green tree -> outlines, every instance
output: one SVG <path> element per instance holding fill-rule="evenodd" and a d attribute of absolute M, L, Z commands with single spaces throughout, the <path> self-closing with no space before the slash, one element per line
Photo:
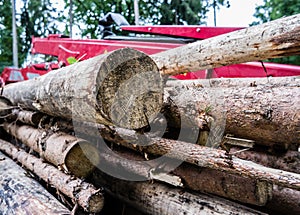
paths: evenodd
<path fill-rule="evenodd" d="M 20 35 L 21 49 L 20 48 L 21 57 L 23 60 L 25 59 L 29 49 L 30 49 L 32 36 L 39 37 L 46 36 L 52 34 L 58 33 L 57 27 L 58 23 L 57 21 L 58 13 L 56 7 L 52 4 L 50 0 L 34 1 L 36 0 L 23 0 L 24 6 L 22 9 L 20 22 L 21 26 L 19 34 Z"/>
<path fill-rule="evenodd" d="M 1 40 L 0 47 L 0 72 L 2 71 L 5 66 L 10 66 L 13 64 L 12 59 L 12 10 L 10 0 L 0 0 L 0 42 Z"/>
<path fill-rule="evenodd" d="M 145 0 L 143 1 L 139 0 L 140 22 L 143 24 L 203 24 L 207 13 L 211 7 L 219 8 L 219 6 L 224 5 L 230 6 L 228 0 L 175 0 Z M 108 12 L 120 13 L 127 19 L 130 24 L 134 24 L 134 9 L 133 0 L 104 0 L 100 2 L 91 0 L 73 0 L 73 16 L 74 18 L 73 23 L 79 27 L 83 36 L 89 36 L 92 38 L 97 38 L 98 31 L 98 20 Z M 66 15 L 60 19 L 63 20 L 68 20 L 68 15 Z M 67 10 L 69 6 L 69 0 L 65 0 Z M 65 33 L 69 34 L 69 27 L 67 24 Z"/>
<path fill-rule="evenodd" d="M 255 25 L 263 23 L 277 19 L 286 16 L 288 16 L 300 13 L 300 1 L 298 0 L 284 0 L 286 1 L 278 0 L 264 0 L 264 4 L 256 7 L 256 11 L 254 15 L 254 16 L 260 20 L 257 21 L 252 23 L 251 25 Z M 294 56 L 277 59 L 270 60 L 270 61 L 280 63 L 291 64 L 300 65 L 300 56 L 298 55 L 299 56 Z"/>

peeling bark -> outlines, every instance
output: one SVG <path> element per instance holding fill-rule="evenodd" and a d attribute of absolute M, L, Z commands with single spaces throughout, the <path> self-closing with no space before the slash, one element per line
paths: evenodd
<path fill-rule="evenodd" d="M 54 116 L 70 119 L 96 122 L 108 125 L 116 124 L 121 127 L 136 129 L 146 126 L 156 115 L 160 110 L 163 98 L 162 79 L 156 65 L 150 57 L 138 51 L 127 48 L 121 49 L 86 60 L 48 73 L 35 79 L 30 80 L 7 85 L 3 89 L 3 96 L 7 97 L 15 106 L 19 106 L 24 109 L 39 111 Z"/>
<path fill-rule="evenodd" d="M 56 132 L 52 130 L 37 129 L 30 126 L 24 125 L 19 125 L 12 123 L 4 123 L 3 128 L 10 134 L 35 151 L 39 153 L 40 156 L 49 162 L 73 174 L 78 177 L 85 177 L 90 174 L 96 164 L 98 164 L 99 159 L 98 155 L 97 150 L 94 146 L 86 141 L 64 133 L 62 132 Z"/>
<path fill-rule="evenodd" d="M 175 75 L 183 73 L 212 68 L 252 61 L 296 55 L 300 54 L 300 14 L 295 15 L 275 20 L 270 22 L 225 34 L 200 41 L 162 52 L 151 56 L 157 64 L 160 70 L 163 75 Z"/>
<path fill-rule="evenodd" d="M 70 211 L 44 188 L 34 179 L 29 176 L 29 174 L 12 160 L 0 152 L 0 214 L 6 215 L 17 214 L 31 213 L 35 211 L 41 214 L 57 215 L 70 214 Z"/>
<path fill-rule="evenodd" d="M 17 148 L 10 143 L 2 140 L 0 140 L 0 150 L 4 152 L 19 162 L 24 166 L 46 182 L 50 184 L 77 203 L 87 212 L 95 213 L 100 212 L 104 205 L 103 198 L 102 189 L 97 189 L 92 185 L 78 178 L 65 174 L 49 164 L 40 159 L 39 159 L 34 156 L 29 154 L 22 150 Z M 37 192 L 35 186 L 31 191 Z M 32 208 L 31 212 L 33 211 L 37 211 L 37 208 Z M 24 189 L 32 187 L 27 185 L 26 185 Z M 41 211 L 39 211 L 40 214 L 45 214 Z"/>
<path fill-rule="evenodd" d="M 131 205 L 144 213 L 154 215 L 167 215 L 174 214 L 178 215 L 211 214 L 264 214 L 262 213 L 238 204 L 227 200 L 201 194 L 190 193 L 185 190 L 169 187 L 158 183 L 140 182 L 133 182 L 117 179 L 96 171 L 93 175 L 93 182 L 97 185 L 104 186 L 106 191 L 113 196 Z"/>
<path fill-rule="evenodd" d="M 217 87 L 223 85 L 218 83 L 216 87 L 201 87 L 195 86 L 191 87 L 182 85 L 179 87 L 167 88 L 165 91 L 165 103 L 162 111 L 167 119 L 169 126 L 174 127 L 181 128 L 185 127 L 198 129 L 204 126 L 213 132 L 217 131 L 220 127 L 221 133 L 212 135 L 222 138 L 222 130 L 226 134 L 234 135 L 234 137 L 254 140 L 256 144 L 270 146 L 284 150 L 289 148 L 293 150 L 297 150 L 300 143 L 300 138 L 299 134 L 300 128 L 300 93 L 299 86 L 281 87 L 275 87 L 263 84 L 255 87 Z"/>
<path fill-rule="evenodd" d="M 156 162 L 147 161 L 141 156 L 139 156 L 135 153 L 119 148 L 113 153 L 106 152 L 100 154 L 101 165 L 107 166 L 107 168 L 114 169 L 115 174 L 122 172 L 122 176 L 119 175 L 119 179 L 125 176 L 131 176 L 138 181 L 153 180 L 170 184 L 171 185 L 186 188 L 192 190 L 216 195 L 233 200 L 248 204 L 263 206 L 271 199 L 272 185 L 265 182 L 232 174 L 225 172 L 205 168 L 201 168 L 197 166 L 184 163 L 171 172 L 163 172 L 164 174 L 160 175 L 161 170 L 159 168 Z M 163 177 L 167 174 L 168 177 Z"/>
<path fill-rule="evenodd" d="M 222 150 L 215 149 L 185 142 L 161 138 L 152 138 L 146 135 L 142 135 L 130 130 L 119 128 L 114 129 L 112 128 L 109 129 L 101 125 L 97 125 L 100 134 L 103 138 L 115 143 L 122 145 L 131 149 L 159 156 L 163 155 L 172 158 L 180 160 L 199 166 L 239 175 L 244 177 L 248 177 L 260 180 L 281 186 L 297 190 L 300 190 L 300 175 L 295 173 L 270 168 L 257 164 L 253 162 L 240 159 L 233 155 L 231 155 Z"/>

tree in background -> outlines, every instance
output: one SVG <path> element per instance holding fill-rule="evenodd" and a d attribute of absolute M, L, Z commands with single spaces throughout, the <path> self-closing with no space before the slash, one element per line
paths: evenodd
<path fill-rule="evenodd" d="M 13 55 L 12 50 L 12 9 L 11 5 L 10 0 L 0 0 L 0 42 L 1 40 L 0 47 L 0 72 L 2 71 L 5 66 L 10 66 L 13 64 L 13 60 L 12 55 Z"/>
<path fill-rule="evenodd" d="M 260 6 L 256 7 L 256 11 L 254 15 L 256 17 L 260 20 L 258 21 L 254 22 L 250 25 L 256 25 L 270 21 L 286 16 L 288 16 L 300 13 L 300 1 L 298 0 L 264 0 L 264 4 Z M 273 59 L 269 61 L 280 63 L 291 64 L 300 65 L 300 56 L 293 56 L 289 57 L 277 59 Z"/>
<path fill-rule="evenodd" d="M 57 18 L 58 14 L 55 5 L 52 5 L 50 0 L 37 1 L 29 0 L 23 0 L 24 6 L 21 10 L 21 21 L 20 19 L 21 24 L 19 36 L 20 36 L 21 48 L 21 56 L 23 60 L 25 59 L 29 49 L 30 49 L 32 36 L 38 37 L 47 36 L 50 34 L 58 33 L 57 24 Z"/>
<path fill-rule="evenodd" d="M 229 1 L 223 0 L 180 0 L 145 0 L 139 2 L 140 23 L 143 24 L 179 24 L 204 24 L 207 13 L 212 6 L 217 8 L 222 5 L 226 5 L 229 6 Z M 78 28 L 81 30 L 82 36 L 88 36 L 92 38 L 97 38 L 98 30 L 98 20 L 108 12 L 120 13 L 127 19 L 130 24 L 134 23 L 134 0 L 104 0 L 100 2 L 91 0 L 73 0 L 73 10 L 74 24 L 77 24 Z M 69 0 L 65 0 L 67 9 L 69 6 Z M 69 20 L 66 15 L 60 19 L 63 20 Z M 65 34 L 69 34 L 69 28 L 67 25 Z"/>

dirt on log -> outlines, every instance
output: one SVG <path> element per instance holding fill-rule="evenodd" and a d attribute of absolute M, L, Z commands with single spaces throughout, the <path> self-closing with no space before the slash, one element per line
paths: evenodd
<path fill-rule="evenodd" d="M 73 176 L 67 175 L 60 171 L 56 168 L 41 159 L 27 153 L 23 150 L 16 147 L 10 143 L 2 140 L 0 140 L 0 150 L 4 152 L 19 162 L 24 166 L 46 182 L 53 186 L 61 192 L 70 198 L 87 212 L 94 213 L 100 212 L 102 210 L 104 203 L 104 198 L 102 193 L 102 189 L 96 189 L 93 185 Z M 32 208 L 29 212 L 37 211 L 37 208 Z M 35 192 L 39 191 L 33 188 L 31 192 Z M 43 211 L 38 211 L 39 214 L 48 214 L 41 212 Z M 29 189 L 32 186 L 28 186 Z"/>
<path fill-rule="evenodd" d="M 53 196 L 33 178 L 30 175 L 30 174 L 19 166 L 12 160 L 0 152 L 0 214 L 6 215 L 15 214 L 23 214 L 27 212 L 29 213 L 34 211 L 42 214 L 57 215 L 70 214 L 69 210 Z"/>
<path fill-rule="evenodd" d="M 38 153 L 43 158 L 49 162 L 61 168 L 66 171 L 71 173 L 78 177 L 85 177 L 89 175 L 94 168 L 99 162 L 99 158 L 97 150 L 95 146 L 85 140 L 76 137 L 59 131 L 56 132 L 50 129 L 47 130 L 43 129 L 37 129 L 33 127 L 26 125 L 19 125 L 15 123 L 9 123 L 5 122 L 3 125 L 4 130 Z"/>
<path fill-rule="evenodd" d="M 183 73 L 212 68 L 252 61 L 296 55 L 300 54 L 300 14 L 278 19 L 273 21 L 214 37 L 162 52 L 151 56 L 157 64 L 160 70 L 163 75 L 175 75 Z"/>
<path fill-rule="evenodd" d="M 180 85 L 176 87 L 165 88 L 165 100 L 162 112 L 166 118 L 168 125 L 172 127 L 183 128 L 185 127 L 197 129 L 205 129 L 211 132 L 210 137 L 215 139 L 208 139 L 213 142 L 220 142 L 224 134 L 228 134 L 238 138 L 242 138 L 254 140 L 255 144 L 262 145 L 271 146 L 275 148 L 284 150 L 289 148 L 293 150 L 298 150 L 300 139 L 299 133 L 300 129 L 300 86 L 281 86 L 277 87 L 270 84 L 266 85 L 262 85 L 247 87 L 205 87 Z M 207 142 L 210 147 L 212 143 Z"/>
<path fill-rule="evenodd" d="M 124 48 L 88 59 L 60 69 L 52 71 L 40 77 L 30 80 L 7 85 L 3 89 L 3 95 L 11 101 L 14 106 L 18 106 L 22 108 L 42 112 L 54 116 L 58 116 L 63 118 L 96 122 L 108 125 L 116 125 L 127 128 L 136 129 L 146 126 L 157 114 L 160 111 L 163 99 L 162 80 L 161 76 L 156 65 L 150 57 L 143 53 L 129 48 Z"/>

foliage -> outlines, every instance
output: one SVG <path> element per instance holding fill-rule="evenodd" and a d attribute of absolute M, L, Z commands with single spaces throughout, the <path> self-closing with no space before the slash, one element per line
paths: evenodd
<path fill-rule="evenodd" d="M 140 0 L 139 3 L 140 23 L 143 24 L 203 24 L 210 7 L 218 7 L 222 5 L 226 5 L 229 6 L 229 1 L 223 0 L 180 0 L 146 0 L 142 1 Z M 108 12 L 120 13 L 127 19 L 130 24 L 134 23 L 134 0 L 104 0 L 100 2 L 91 0 L 73 0 L 73 11 L 74 23 L 80 30 L 83 36 L 88 36 L 91 38 L 97 38 L 98 30 L 98 20 Z M 63 20 L 68 20 L 68 15 L 66 15 L 60 19 Z M 67 10 L 69 6 L 69 0 L 65 0 Z M 66 26 L 66 34 L 69 34 L 68 26 Z"/>
<path fill-rule="evenodd" d="M 56 19 L 57 10 L 52 4 L 50 0 L 37 1 L 23 0 L 24 6 L 21 11 L 21 24 L 20 35 L 22 47 L 21 48 L 21 53 L 23 53 L 23 59 L 25 59 L 27 53 L 30 48 L 32 36 L 38 37 L 45 36 L 52 34 L 58 33 Z"/>
<path fill-rule="evenodd" d="M 286 1 L 278 0 L 264 0 L 264 4 L 256 7 L 256 11 L 254 15 L 256 17 L 260 20 L 255 22 L 254 22 L 250 25 L 255 25 L 263 23 L 277 19 L 286 16 L 288 16 L 300 13 L 300 1 L 298 0 L 284 0 Z M 289 57 L 270 60 L 273 62 L 281 63 L 290 64 L 300 65 L 300 56 L 293 56 Z"/>
<path fill-rule="evenodd" d="M 0 72 L 2 71 L 5 66 L 9 66 L 13 64 L 12 61 L 12 11 L 11 7 L 10 0 L 0 0 L 0 36 L 1 40 L 0 47 Z"/>

